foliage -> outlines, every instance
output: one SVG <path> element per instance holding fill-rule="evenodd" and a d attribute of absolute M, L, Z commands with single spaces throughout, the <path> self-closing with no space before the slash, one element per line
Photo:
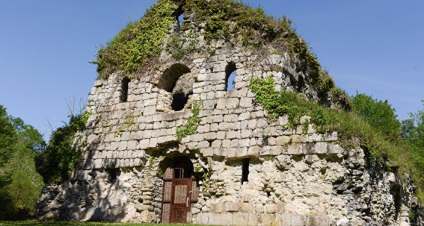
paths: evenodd
<path fill-rule="evenodd" d="M 402 121 L 402 136 L 407 143 L 411 146 L 413 163 L 416 169 L 424 176 L 424 110 L 420 110 L 415 113 L 411 113 L 411 118 L 406 120 Z M 424 187 L 424 178 L 421 181 L 420 187 Z M 424 200 L 424 194 L 421 192 L 421 200 Z M 424 101 L 422 101 L 422 102 L 424 106 Z"/>
<path fill-rule="evenodd" d="M 383 134 L 383 135 L 391 140 L 395 140 L 400 138 L 400 122 L 396 119 L 395 109 L 393 109 L 387 101 L 382 101 L 374 99 L 370 96 L 363 94 L 357 94 L 352 97 L 353 110 L 357 114 L 366 122 Z"/>
<path fill-rule="evenodd" d="M 2 162 L 0 166 L 0 204 L 0 219 L 22 219 L 30 216 L 35 209 L 35 206 L 43 186 L 43 182 L 41 176 L 35 171 L 34 157 L 37 152 L 42 152 L 45 147 L 45 143 L 40 133 L 33 127 L 24 123 L 22 119 L 7 115 L 6 110 L 0 104 L 0 141 Z"/>
<path fill-rule="evenodd" d="M 387 127 L 377 127 L 372 125 L 365 120 L 363 116 L 359 116 L 355 111 L 349 112 L 331 109 L 322 106 L 290 92 L 284 91 L 280 93 L 275 90 L 275 83 L 273 77 L 271 76 L 265 79 L 252 78 L 249 87 L 255 95 L 257 100 L 268 113 L 268 117 L 272 119 L 281 116 L 287 115 L 289 118 L 289 127 L 294 128 L 299 125 L 301 116 L 306 115 L 311 116 L 311 122 L 319 132 L 326 132 L 337 131 L 339 135 L 339 139 L 342 144 L 347 147 L 358 145 L 352 141 L 358 140 L 362 148 L 366 150 L 370 155 L 371 159 L 388 168 L 394 164 L 399 166 L 398 172 L 412 174 L 414 182 L 418 184 L 418 189 L 416 193 L 422 203 L 424 202 L 423 189 L 424 191 L 424 137 L 424 112 L 422 111 L 414 115 L 420 128 L 409 132 L 408 140 L 419 148 L 414 150 L 400 139 L 395 139 L 396 133 L 388 133 Z M 397 124 L 392 121 L 394 113 L 392 108 L 387 104 L 377 105 L 383 108 L 383 116 L 395 125 Z M 374 100 L 367 105 L 374 105 L 376 101 Z"/>
<path fill-rule="evenodd" d="M 4 166 L 7 163 L 11 156 L 13 152 L 14 144 L 16 143 L 17 139 L 17 135 L 9 116 L 7 114 L 6 109 L 2 106 L 0 104 L 0 167 Z"/>
<path fill-rule="evenodd" d="M 174 9 L 174 4 L 172 0 L 159 0 L 156 4 L 152 6 L 138 22 L 129 22 L 127 26 L 111 41 L 107 45 L 105 48 L 101 48 L 98 53 L 96 62 L 92 62 L 98 65 L 97 70 L 99 74 L 99 78 L 104 79 L 108 77 L 112 73 L 117 72 L 121 72 L 128 75 L 132 75 L 145 65 L 147 62 L 155 57 L 159 56 L 163 42 L 167 35 L 170 26 L 175 20 Z"/>
<path fill-rule="evenodd" d="M 74 137 L 77 132 L 83 130 L 90 114 L 86 112 L 79 115 L 71 115 L 68 123 L 54 131 L 49 141 L 46 151 L 36 157 L 36 166 L 37 170 L 43 177 L 45 183 L 57 183 L 65 180 L 69 178 L 69 174 L 75 167 L 80 155 L 80 151 L 73 146 Z"/>
<path fill-rule="evenodd" d="M 201 108 L 202 102 L 195 102 L 193 105 L 192 110 L 191 108 L 192 115 L 190 115 L 185 125 L 182 126 L 177 128 L 176 134 L 178 139 L 181 140 L 185 137 L 187 136 L 195 133 L 198 127 L 201 120 L 199 117 L 199 115 Z"/>

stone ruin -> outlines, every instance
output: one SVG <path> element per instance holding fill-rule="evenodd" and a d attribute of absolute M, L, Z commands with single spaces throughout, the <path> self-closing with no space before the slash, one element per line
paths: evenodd
<path fill-rule="evenodd" d="M 288 122 L 287 117 L 267 118 L 267 113 L 257 101 L 248 86 L 252 77 L 263 78 L 273 76 L 277 89 L 296 92 L 313 101 L 319 100 L 316 88 L 309 81 L 307 72 L 300 71 L 289 54 L 259 53 L 251 48 L 221 40 L 206 43 L 201 31 L 197 39 L 198 50 L 177 61 L 164 47 L 156 65 L 139 76 L 130 77 L 120 73 L 113 73 L 105 79 L 98 79 L 90 92 L 86 109 L 91 114 L 84 131 L 78 133 L 74 144 L 83 150 L 80 163 L 71 175 L 71 179 L 60 185 L 49 185 L 44 188 L 38 206 L 37 215 L 43 219 L 52 219 L 86 221 L 98 221 L 184 223 L 234 225 L 409 225 L 409 212 L 417 203 L 410 186 L 403 185 L 397 175 L 367 161 L 367 152 L 357 143 L 356 147 L 344 147 L 340 145 L 337 132 L 318 133 L 312 124 L 307 124 L 308 116 L 302 117 L 301 124 L 292 129 L 285 128 Z M 176 131 L 187 124 L 192 117 L 198 118 L 194 133 L 179 138 Z M 170 27 L 170 35 L 176 31 L 177 22 Z M 184 14 L 187 24 L 192 16 Z M 213 51 L 204 49 L 199 46 L 210 46 Z"/>

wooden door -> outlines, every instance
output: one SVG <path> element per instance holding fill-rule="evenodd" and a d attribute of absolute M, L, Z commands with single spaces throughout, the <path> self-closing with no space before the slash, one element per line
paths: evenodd
<path fill-rule="evenodd" d="M 190 171 L 186 170 L 181 167 L 168 167 L 165 172 L 163 178 L 164 184 L 163 182 L 162 211 L 162 223 L 187 223 L 187 216 L 190 211 L 191 213 L 191 203 L 197 202 L 199 191 L 197 187 L 196 179 L 191 175 Z"/>
<path fill-rule="evenodd" d="M 190 195 L 191 191 L 192 179 L 190 178 L 187 179 L 185 178 L 181 179 L 174 179 L 173 184 L 173 195 L 171 204 L 170 223 L 187 223 L 187 215 L 190 211 L 191 205 L 191 197 Z"/>

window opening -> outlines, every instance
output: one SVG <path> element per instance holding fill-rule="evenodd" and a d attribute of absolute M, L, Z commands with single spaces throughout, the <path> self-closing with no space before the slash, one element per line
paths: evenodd
<path fill-rule="evenodd" d="M 177 32 L 181 32 L 183 30 L 181 29 L 184 21 L 184 12 L 182 8 L 184 6 L 180 6 L 175 10 L 174 14 L 177 22 Z"/>
<path fill-rule="evenodd" d="M 173 98 L 171 106 L 173 110 L 178 111 L 182 110 L 186 104 L 188 100 L 188 96 L 183 93 L 179 92 L 173 94 Z"/>
<path fill-rule="evenodd" d="M 180 28 L 179 30 L 180 32 L 183 24 L 184 18 L 184 14 L 182 13 L 178 15 L 177 19 L 179 28 Z"/>
<path fill-rule="evenodd" d="M 164 97 L 168 107 L 170 106 L 174 111 L 179 111 L 183 109 L 187 103 L 190 97 L 193 93 L 192 86 L 192 82 L 195 80 L 190 78 L 190 71 L 188 67 L 182 64 L 175 64 L 166 70 L 165 70 L 158 83 L 158 87 L 164 90 L 170 94 L 165 96 Z"/>
<path fill-rule="evenodd" d="M 235 82 L 236 70 L 236 66 L 234 62 L 230 62 L 226 67 L 225 71 L 226 73 L 226 91 L 230 91 L 234 89 L 235 87 Z"/>
<path fill-rule="evenodd" d="M 248 158 L 244 159 L 243 158 L 242 171 L 242 183 L 241 181 L 242 185 L 244 182 L 248 182 L 249 166 L 250 159 Z"/>
<path fill-rule="evenodd" d="M 128 98 L 128 91 L 130 79 L 125 77 L 121 82 L 121 92 L 120 101 L 123 102 L 127 102 Z"/>
<path fill-rule="evenodd" d="M 175 168 L 174 171 L 174 178 L 176 179 L 180 178 L 184 178 L 184 169 L 182 168 Z"/>

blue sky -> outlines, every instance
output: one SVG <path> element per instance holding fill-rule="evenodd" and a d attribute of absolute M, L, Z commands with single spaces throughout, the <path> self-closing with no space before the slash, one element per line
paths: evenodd
<path fill-rule="evenodd" d="M 9 114 L 23 119 L 26 123 L 34 126 L 42 133 L 48 136 L 51 132 L 50 124 L 54 128 L 61 126 L 69 113 L 67 102 L 75 100 L 76 106 L 80 106 L 80 99 L 86 100 L 92 86 L 97 76 L 96 67 L 87 62 L 93 59 L 100 46 L 111 40 L 130 20 L 138 20 L 155 1 L 151 0 L 126 0 L 122 1 L 104 0 L 78 0 L 68 1 L 46 0 L 2 0 L 0 4 L 0 104 L 6 107 Z M 310 45 L 324 68 L 328 70 L 338 86 L 353 96 L 356 92 L 365 93 L 381 100 L 387 100 L 396 110 L 399 119 L 408 118 L 408 113 L 423 109 L 420 100 L 424 99 L 424 25 L 424 0 L 372 0 L 337 1 L 331 0 L 244 0 L 243 2 L 255 7 L 260 5 L 269 14 L 278 18 L 284 15 L 293 20 L 296 30 Z"/>

